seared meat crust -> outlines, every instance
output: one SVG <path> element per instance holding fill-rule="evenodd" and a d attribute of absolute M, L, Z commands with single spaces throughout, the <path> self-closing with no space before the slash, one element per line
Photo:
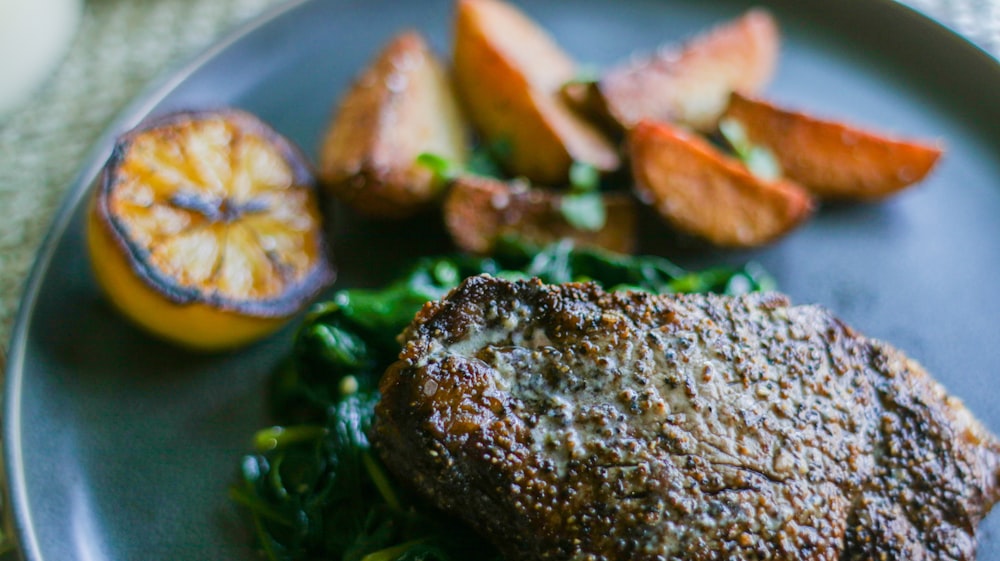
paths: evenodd
<path fill-rule="evenodd" d="M 720 296 L 654 296 L 641 293 L 606 293 L 593 284 L 544 285 L 537 281 L 510 282 L 483 276 L 469 279 L 443 300 L 426 305 L 405 333 L 400 359 L 383 376 L 374 440 L 388 467 L 443 509 L 461 516 L 503 551 L 507 559 L 656 560 L 775 559 L 845 560 L 878 559 L 974 559 L 976 526 L 997 499 L 1000 447 L 994 437 L 916 363 L 888 345 L 861 336 L 818 306 L 792 306 L 782 295 Z"/>

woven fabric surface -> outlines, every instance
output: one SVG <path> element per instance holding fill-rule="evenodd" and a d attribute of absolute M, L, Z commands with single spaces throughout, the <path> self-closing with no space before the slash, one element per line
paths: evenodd
<path fill-rule="evenodd" d="M 155 77 L 193 56 L 237 24 L 277 3 L 281 0 L 86 0 L 84 15 L 73 46 L 59 68 L 28 104 L 0 119 L 0 206 L 7 216 L 0 223 L 0 352 L 6 347 L 23 285 L 37 250 L 66 191 L 85 154 L 114 115 Z M 1000 0 L 906 0 L 911 5 L 946 23 L 995 55 L 1000 55 Z"/>

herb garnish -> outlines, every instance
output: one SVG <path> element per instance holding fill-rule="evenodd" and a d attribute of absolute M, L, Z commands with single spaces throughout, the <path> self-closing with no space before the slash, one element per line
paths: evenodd
<path fill-rule="evenodd" d="M 598 170 L 591 165 L 581 162 L 573 162 L 569 170 L 570 192 L 562 197 L 560 211 L 563 217 L 575 228 L 588 231 L 598 231 L 605 226 L 607 216 L 605 204 L 599 190 L 600 178 Z"/>
<path fill-rule="evenodd" d="M 737 120 L 730 118 L 724 118 L 719 123 L 719 130 L 723 137 L 733 150 L 737 158 L 741 160 L 750 172 L 759 178 L 768 181 L 778 180 L 782 175 L 781 167 L 773 153 L 765 147 L 751 143 L 742 124 Z"/>

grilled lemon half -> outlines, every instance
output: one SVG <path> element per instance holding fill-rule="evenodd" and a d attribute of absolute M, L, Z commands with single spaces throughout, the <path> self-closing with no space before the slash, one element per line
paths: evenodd
<path fill-rule="evenodd" d="M 103 171 L 89 208 L 87 235 L 92 266 L 96 279 L 116 308 L 137 324 L 155 335 L 188 347 L 211 350 L 235 347 L 255 340 L 279 328 L 333 280 L 334 274 L 325 243 L 315 181 L 304 155 L 286 139 L 252 115 L 235 109 L 173 113 L 143 124 L 119 138 Z"/>

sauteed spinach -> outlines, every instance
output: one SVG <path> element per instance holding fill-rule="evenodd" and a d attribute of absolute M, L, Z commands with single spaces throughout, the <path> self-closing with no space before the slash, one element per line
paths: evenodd
<path fill-rule="evenodd" d="M 297 333 L 291 356 L 274 378 L 272 392 L 273 414 L 279 424 L 259 431 L 254 438 L 255 452 L 243 458 L 240 481 L 230 489 L 233 499 L 247 507 L 264 555 L 271 561 L 326 559 L 357 561 L 499 559 L 495 551 L 461 524 L 422 503 L 394 482 L 374 453 L 367 437 L 376 403 L 378 378 L 400 351 L 395 337 L 407 326 L 424 303 L 441 298 L 467 276 L 485 273 L 508 278 L 538 277 L 549 284 L 590 279 L 612 290 L 641 290 L 658 293 L 685 292 L 717 292 L 733 294 L 774 288 L 772 280 L 757 266 L 689 272 L 662 258 L 626 256 L 559 243 L 539 250 L 507 240 L 491 258 L 459 256 L 424 258 L 396 281 L 382 289 L 350 289 L 337 292 L 331 300 L 315 306 Z"/>

